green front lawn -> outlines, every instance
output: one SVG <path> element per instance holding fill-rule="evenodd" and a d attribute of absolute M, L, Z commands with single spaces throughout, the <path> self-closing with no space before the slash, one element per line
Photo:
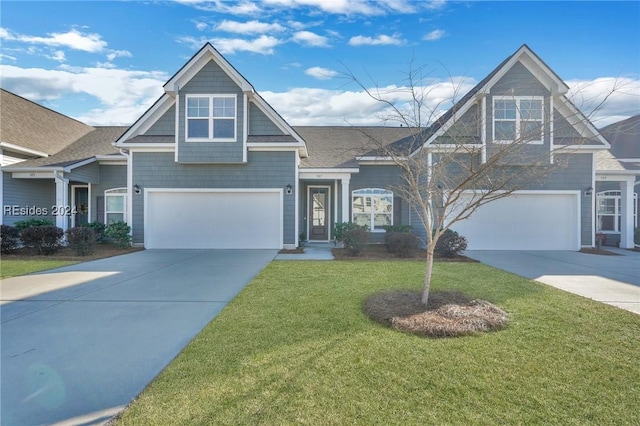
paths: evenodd
<path fill-rule="evenodd" d="M 505 330 L 473 337 L 430 339 L 395 332 L 371 321 L 362 313 L 361 304 L 370 293 L 387 288 L 420 288 L 424 263 L 420 262 L 272 262 L 170 365 L 125 412 L 118 425 L 161 424 L 312 424 L 333 425 L 356 424 L 550 424 L 569 425 L 640 424 L 640 317 L 475 263 L 436 263 L 433 289 L 456 289 L 501 306 L 511 314 L 511 325 Z"/>
<path fill-rule="evenodd" d="M 53 260 L 31 259 L 2 259 L 0 262 L 0 279 L 18 276 L 40 271 L 57 268 L 76 263 L 75 261 Z"/>

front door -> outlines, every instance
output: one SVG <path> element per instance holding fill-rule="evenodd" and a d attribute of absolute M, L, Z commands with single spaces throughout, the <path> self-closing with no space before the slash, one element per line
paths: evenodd
<path fill-rule="evenodd" d="M 314 240 L 327 241 L 329 238 L 329 189 L 325 187 L 311 187 L 309 190 L 309 240 Z"/>
<path fill-rule="evenodd" d="M 88 187 L 84 186 L 73 186 L 73 200 L 74 206 L 72 206 L 72 211 L 74 215 L 73 226 L 79 226 L 86 225 L 89 221 L 89 210 L 88 212 L 89 200 Z"/>

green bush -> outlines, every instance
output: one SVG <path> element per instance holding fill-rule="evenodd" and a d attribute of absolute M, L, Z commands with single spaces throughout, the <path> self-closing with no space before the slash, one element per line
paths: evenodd
<path fill-rule="evenodd" d="M 387 232 L 385 236 L 385 243 L 386 241 L 388 251 L 395 254 L 400 257 L 411 257 L 418 247 L 418 240 L 416 236 L 407 232 Z"/>
<path fill-rule="evenodd" d="M 70 247 L 76 251 L 77 255 L 82 256 L 86 256 L 92 254 L 94 250 L 97 241 L 96 236 L 96 232 L 91 227 L 74 227 L 66 231 L 67 239 Z"/>
<path fill-rule="evenodd" d="M 96 242 L 101 243 L 104 239 L 105 235 L 106 225 L 98 222 L 93 222 L 81 225 L 83 227 L 93 229 L 94 233 L 95 231 Z"/>
<path fill-rule="evenodd" d="M 23 220 L 15 222 L 15 227 L 20 231 L 29 228 L 39 226 L 54 226 L 54 223 L 48 219 L 31 218 Z"/>
<path fill-rule="evenodd" d="M 5 253 L 9 253 L 15 250 L 20 247 L 20 230 L 13 226 L 3 224 L 0 227 L 0 252 Z"/>
<path fill-rule="evenodd" d="M 404 225 L 400 224 L 398 225 L 387 225 L 383 226 L 383 229 L 388 233 L 392 232 L 395 233 L 409 233 L 413 230 L 411 225 Z"/>
<path fill-rule="evenodd" d="M 435 253 L 441 256 L 446 257 L 453 257 L 459 254 L 459 252 L 466 250 L 467 246 L 467 241 L 465 237 L 460 235 L 455 231 L 448 229 L 442 234 L 436 244 Z"/>
<path fill-rule="evenodd" d="M 62 237 L 64 236 L 63 230 L 55 226 L 49 225 L 45 225 L 41 226 L 37 226 L 29 227 L 21 231 L 21 239 L 25 246 L 31 248 L 35 253 L 47 255 L 55 253 L 60 246 Z"/>
<path fill-rule="evenodd" d="M 365 225 L 360 225 L 350 222 L 341 222 L 334 225 L 334 238 L 344 244 L 345 251 L 351 256 L 358 256 L 364 249 L 367 243 L 369 234 L 369 227 Z"/>
<path fill-rule="evenodd" d="M 120 221 L 111 224 L 106 227 L 105 234 L 106 237 L 110 238 L 117 247 L 123 249 L 127 248 L 131 246 L 131 237 L 130 233 L 131 229 L 129 225 L 125 222 Z"/>

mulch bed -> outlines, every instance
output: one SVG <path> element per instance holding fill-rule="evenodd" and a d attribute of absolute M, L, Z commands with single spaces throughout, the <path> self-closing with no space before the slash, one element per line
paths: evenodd
<path fill-rule="evenodd" d="M 370 296 L 365 302 L 363 308 L 365 313 L 373 320 L 397 330 L 428 337 L 451 337 L 476 334 L 482 332 L 495 331 L 506 327 L 509 321 L 507 313 L 498 307 L 486 301 L 473 299 L 459 292 L 451 291 L 434 292 L 430 294 L 428 306 L 423 305 L 421 301 L 421 292 L 409 290 L 391 290 Z"/>
<path fill-rule="evenodd" d="M 426 259 L 426 250 L 416 250 L 411 257 L 403 258 L 388 252 L 385 244 L 377 244 L 367 246 L 360 256 L 354 257 L 348 255 L 344 249 L 340 248 L 333 248 L 332 251 L 335 259 L 340 260 L 422 260 Z M 440 262 L 472 262 L 477 263 L 478 261 L 462 255 L 457 255 L 451 258 L 436 256 L 433 261 Z"/>
<path fill-rule="evenodd" d="M 620 255 L 619 254 L 608 251 L 606 249 L 588 248 L 583 248 L 578 251 L 582 253 L 583 253 L 599 255 L 616 256 Z"/>
<path fill-rule="evenodd" d="M 95 260 L 120 255 L 145 250 L 141 247 L 132 247 L 124 249 L 118 248 L 111 244 L 104 243 L 97 244 L 93 254 L 86 256 L 78 256 L 75 250 L 68 247 L 63 247 L 59 249 L 53 255 L 39 255 L 33 254 L 32 250 L 25 248 L 19 249 L 9 254 L 2 254 L 2 260 L 50 260 L 73 261 L 81 262 Z"/>
<path fill-rule="evenodd" d="M 279 251 L 279 254 L 303 254 L 304 252 L 304 248 L 302 247 L 297 247 L 299 248 L 291 249 L 283 249 Z"/>

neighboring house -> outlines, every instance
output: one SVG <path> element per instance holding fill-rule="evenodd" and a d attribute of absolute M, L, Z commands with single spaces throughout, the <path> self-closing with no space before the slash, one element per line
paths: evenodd
<path fill-rule="evenodd" d="M 606 234 L 606 245 L 619 245 L 628 248 L 632 247 L 634 229 L 638 228 L 638 221 L 640 182 L 640 115 L 636 115 L 625 120 L 606 126 L 599 131 L 610 142 L 611 148 L 607 151 L 599 152 L 596 157 L 596 232 Z"/>
<path fill-rule="evenodd" d="M 371 226 L 371 242 L 382 242 L 385 224 L 411 224 L 416 235 L 426 234 L 410 205 L 392 190 L 402 182 L 401 170 L 392 162 L 372 152 L 371 136 L 385 144 L 400 144 L 412 131 L 405 127 L 292 127 L 255 91 L 253 87 L 211 44 L 205 44 L 164 86 L 164 94 L 130 128 L 92 128 L 50 156 L 3 167 L 5 204 L 48 206 L 53 203 L 75 205 L 86 194 L 89 214 L 83 220 L 107 222 L 123 219 L 132 226 L 133 243 L 150 248 L 294 248 L 302 233 L 311 241 L 331 241 L 334 223 L 352 221 Z M 594 154 L 611 146 L 566 98 L 567 85 L 525 45 L 518 49 L 430 127 L 422 130 L 426 149 L 441 149 L 464 124 L 477 117 L 482 124 L 466 130 L 465 139 L 476 147 L 477 161 L 484 161 L 502 140 L 494 142 L 494 133 L 516 137 L 523 127 L 539 129 L 540 137 L 531 141 L 530 152 L 550 154 L 560 147 L 573 147 L 560 155 L 568 165 L 552 173 L 544 182 L 532 183 L 514 195 L 483 206 L 472 217 L 454 227 L 469 239 L 469 249 L 557 249 L 574 250 L 595 245 L 595 198 L 592 193 L 596 180 Z M 65 228 L 80 223 L 79 217 L 56 217 L 58 226 Z M 12 189 L 27 182 L 36 189 L 32 195 Z M 519 115 L 526 108 L 529 112 L 529 121 Z M 4 215 L 5 223 L 15 220 Z"/>

